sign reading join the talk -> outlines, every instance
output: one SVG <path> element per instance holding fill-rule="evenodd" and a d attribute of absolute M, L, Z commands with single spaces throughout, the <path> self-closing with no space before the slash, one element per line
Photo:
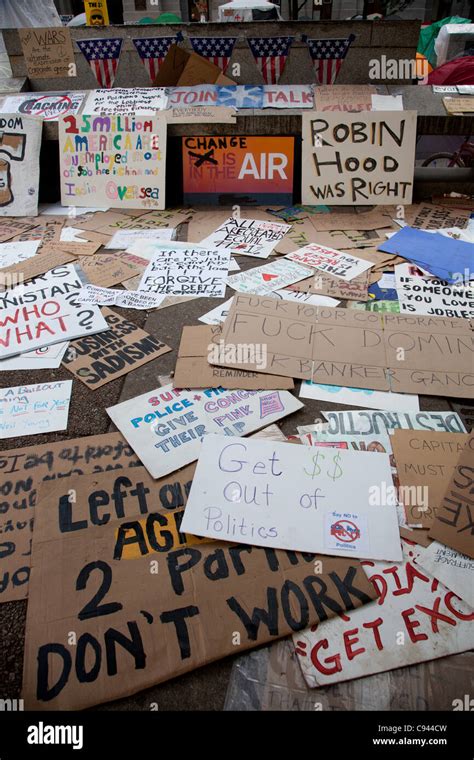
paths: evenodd
<path fill-rule="evenodd" d="M 303 133 L 302 166 L 302 204 L 314 204 L 328 202 L 332 205 L 409 204 L 412 199 L 416 135 L 416 111 L 397 111 L 346 113 L 308 111 L 302 115 Z"/>

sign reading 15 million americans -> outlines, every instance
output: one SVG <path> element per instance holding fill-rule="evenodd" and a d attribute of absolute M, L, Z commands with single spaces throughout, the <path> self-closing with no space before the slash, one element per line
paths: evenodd
<path fill-rule="evenodd" d="M 348 113 L 308 111 L 302 114 L 303 132 L 302 167 L 302 204 L 327 202 L 331 205 L 410 204 L 412 198 L 416 137 L 416 111 L 389 111 Z"/>
<path fill-rule="evenodd" d="M 161 116 L 149 116 L 117 115 L 103 116 L 86 114 L 78 116 L 69 115 L 60 120 L 59 129 L 61 189 L 61 198 L 63 205 L 122 207 L 136 209 L 165 209 L 166 123 Z"/>

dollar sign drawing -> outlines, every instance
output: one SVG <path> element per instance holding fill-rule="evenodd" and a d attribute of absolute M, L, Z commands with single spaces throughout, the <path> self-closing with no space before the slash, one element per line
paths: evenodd
<path fill-rule="evenodd" d="M 334 468 L 334 472 L 331 474 L 328 469 L 327 474 L 327 475 L 334 480 L 340 477 L 341 477 L 343 471 L 342 470 L 341 466 L 339 464 L 340 457 L 340 453 L 337 453 L 333 458 Z"/>
<path fill-rule="evenodd" d="M 309 475 L 312 479 L 317 475 L 321 474 L 321 468 L 318 464 L 318 459 L 320 456 L 323 460 L 324 459 L 324 455 L 319 451 L 312 457 L 313 467 L 313 472 L 308 472 L 305 468 L 304 470 L 305 474 Z"/>

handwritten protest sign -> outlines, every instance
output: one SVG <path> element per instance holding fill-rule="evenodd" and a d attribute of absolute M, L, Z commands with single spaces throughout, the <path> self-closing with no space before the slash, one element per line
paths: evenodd
<path fill-rule="evenodd" d="M 72 381 L 68 380 L 51 383 L 43 383 L 36 385 L 27 385 L 0 389 L 0 439 L 4 439 L 27 435 L 33 435 L 66 429 L 72 385 Z"/>
<path fill-rule="evenodd" d="M 16 286 L 10 290 L 0 294 L 0 357 L 5 358 L 27 350 L 31 350 L 84 335 L 97 333 L 107 329 L 107 323 L 96 306 L 85 306 L 77 300 L 77 291 L 82 287 L 82 283 L 72 264 L 67 264 L 38 277 L 29 284 Z"/>
<path fill-rule="evenodd" d="M 334 435 L 344 434 L 357 435 L 365 435 L 378 434 L 387 430 L 396 430 L 400 429 L 434 431 L 454 433 L 463 433 L 467 432 L 462 420 L 457 413 L 449 412 L 418 412 L 414 413 L 406 412 L 392 412 L 364 410 L 360 411 L 322 411 L 322 415 L 327 421 L 327 431 Z"/>
<path fill-rule="evenodd" d="M 92 115 L 105 115 L 154 113 L 165 108 L 167 100 L 165 88 L 133 88 L 117 88 L 92 90 L 89 94 L 83 108 L 83 114 Z"/>
<path fill-rule="evenodd" d="M 68 486 L 80 487 L 80 496 L 73 510 L 87 519 L 75 521 L 76 530 L 61 531 L 56 521 L 51 520 L 50 529 L 35 536 L 32 561 L 33 569 L 28 610 L 23 695 L 28 708 L 55 709 L 83 708 L 130 694 L 188 671 L 233 652 L 236 633 L 242 649 L 254 647 L 370 601 L 376 596 L 356 559 L 321 558 L 250 547 L 198 542 L 182 534 L 176 520 L 182 511 L 157 511 L 157 487 L 139 507 L 136 497 L 130 498 L 132 485 L 140 486 L 134 472 L 129 480 L 116 485 L 82 476 L 83 486 L 76 479 L 65 482 L 52 503 L 57 507 Z M 118 518 L 106 507 L 109 520 L 92 524 L 88 507 L 106 494 L 112 497 L 123 497 L 127 518 Z M 96 581 L 104 583 L 102 596 L 97 596 Z M 77 632 L 74 646 L 65 631 Z M 135 548 L 137 557 L 129 558 L 130 551 Z M 135 516 L 127 511 L 135 505 Z M 260 617 L 258 609 L 268 610 Z"/>
<path fill-rule="evenodd" d="M 33 524 L 38 487 L 43 480 L 53 480 L 73 474 L 94 473 L 136 466 L 140 464 L 130 447 L 118 433 L 86 437 L 53 443 L 3 451 L 0 457 L 0 481 L 2 495 L 0 529 L 0 603 L 26 598 L 28 593 L 28 582 L 30 574 L 30 559 Z"/>
<path fill-rule="evenodd" d="M 43 93 L 25 93 L 10 95 L 4 98 L 0 106 L 0 113 L 17 113 L 26 115 L 39 117 L 46 121 L 56 122 L 62 116 L 68 114 L 76 114 L 79 110 L 86 96 L 84 91 L 65 92 Z"/>
<path fill-rule="evenodd" d="M 204 434 L 218 432 L 228 435 L 245 435 L 269 424 L 302 407 L 301 403 L 286 391 L 278 391 L 206 389 L 201 391 L 173 388 L 171 384 L 107 408 L 107 412 L 116 426 L 123 434 L 152 476 L 157 478 L 198 459 Z"/>
<path fill-rule="evenodd" d="M 118 251 L 120 252 L 96 254 L 89 256 L 79 258 L 79 262 L 83 271 L 90 283 L 97 286 L 107 288 L 118 284 L 134 276 L 143 272 L 147 265 L 147 261 L 138 256 L 126 252 Z"/>
<path fill-rule="evenodd" d="M 388 455 L 338 450 L 325 451 L 271 441 L 232 439 L 222 435 L 209 435 L 204 438 L 182 525 L 184 531 L 222 540 L 250 543 L 259 546 L 310 552 L 316 551 L 333 555 L 393 559 L 402 559 L 395 502 L 379 499 L 375 508 L 370 495 L 387 487 L 392 481 Z M 347 499 L 348 488 L 351 494 L 350 506 Z"/>
<path fill-rule="evenodd" d="M 474 560 L 474 544 L 472 487 L 474 480 L 473 453 L 474 449 L 474 435 L 471 433 L 458 460 L 448 487 L 444 495 L 437 515 L 429 532 L 430 537 L 435 539 Z"/>
<path fill-rule="evenodd" d="M 313 204 L 326 201 L 332 205 L 405 204 L 410 203 L 412 198 L 416 134 L 416 111 L 395 111 L 352 113 L 308 112 L 302 114 L 303 143 L 302 154 L 302 203 Z"/>
<path fill-rule="evenodd" d="M 372 103 L 371 98 L 372 94 L 376 93 L 376 88 L 371 85 L 352 85 L 324 85 L 316 88 L 314 96 L 314 103 L 317 111 L 351 111 L 355 112 L 364 111 L 370 111 Z"/>
<path fill-rule="evenodd" d="M 97 388 L 172 350 L 161 341 L 138 327 L 134 323 L 127 320 L 110 309 L 104 308 L 102 314 L 106 320 L 109 329 L 93 337 L 82 338 L 71 342 L 62 364 L 88 387 Z"/>
<path fill-rule="evenodd" d="M 232 275 L 227 278 L 227 283 L 234 289 L 243 293 L 252 293 L 263 295 L 273 291 L 282 289 L 295 282 L 307 277 L 311 274 L 311 270 L 298 264 L 285 259 L 280 259 L 270 263 Z"/>
<path fill-rule="evenodd" d="M 16 264 L 24 262 L 34 256 L 39 248 L 40 242 L 36 240 L 31 240 L 29 241 L 13 241 L 0 244 L 0 269 L 4 269 Z"/>
<path fill-rule="evenodd" d="M 310 244 L 302 248 L 287 255 L 288 258 L 304 265 L 310 266 L 335 277 L 346 281 L 350 281 L 360 275 L 371 267 L 371 262 L 358 258 L 347 253 L 323 246 L 315 244 Z"/>
<path fill-rule="evenodd" d="M 470 216 L 470 212 L 459 209 L 450 209 L 439 205 L 425 204 L 419 203 L 404 208 L 404 220 L 406 224 L 416 228 L 435 231 L 445 228 L 457 227 L 461 229 L 465 227 Z"/>
<path fill-rule="evenodd" d="M 261 221 L 253 219 L 243 219 L 239 217 L 230 217 L 212 233 L 200 242 L 201 246 L 223 250 L 227 250 L 235 254 L 242 254 L 259 258 L 267 258 L 272 252 L 274 247 L 284 236 L 291 226 L 282 223 Z"/>
<path fill-rule="evenodd" d="M 88 284 L 78 292 L 77 298 L 80 303 L 111 306 L 109 305 L 116 305 L 125 308 L 147 309 L 154 308 L 160 305 L 166 297 L 152 293 L 139 292 L 108 288 L 104 288 Z"/>
<path fill-rule="evenodd" d="M 352 388 L 344 386 L 318 384 L 310 381 L 301 382 L 300 397 L 326 401 L 333 403 L 367 407 L 377 409 L 386 409 L 392 411 L 419 411 L 419 406 L 418 396 L 410 394 L 376 391 L 368 389 Z"/>
<path fill-rule="evenodd" d="M 430 316 L 445 316 L 451 318 L 470 319 L 474 318 L 474 286 L 470 288 L 467 284 L 451 285 L 445 281 L 430 277 L 424 277 L 417 267 L 408 263 L 395 266 L 396 288 L 400 305 L 400 313 L 413 314 L 422 314 Z"/>
<path fill-rule="evenodd" d="M 244 342 L 265 343 L 267 347 L 267 364 L 264 372 L 311 380 L 319 383 L 398 392 L 471 397 L 474 376 L 472 361 L 474 335 L 463 320 L 407 316 L 399 314 L 382 314 L 335 308 L 297 304 L 238 293 L 234 298 L 230 312 L 224 324 L 223 337 L 224 345 Z M 249 370 L 256 369 L 251 362 L 244 366 L 238 362 L 235 366 Z M 228 362 L 225 358 L 217 363 L 224 367 Z M 228 280 L 241 277 L 240 273 Z M 403 362 L 399 359 L 403 350 Z"/>
<path fill-rule="evenodd" d="M 409 545 L 405 544 L 406 559 L 400 564 L 363 561 L 363 565 L 372 584 L 380 596 L 376 602 L 295 635 L 293 639 L 301 668 L 308 686 L 314 688 L 422 662 L 469 650 L 474 646 L 473 626 L 474 612 L 443 585 L 435 582 L 431 575 L 413 561 Z M 403 646 L 394 646 L 398 636 Z"/>
<path fill-rule="evenodd" d="M 29 28 L 19 29 L 19 35 L 28 76 L 32 78 L 57 78 L 74 75 L 74 52 L 72 44 L 70 29 L 63 27 Z"/>
<path fill-rule="evenodd" d="M 133 244 L 135 247 L 132 252 L 139 254 L 135 244 L 145 240 L 158 241 L 168 241 L 173 238 L 175 230 L 173 228 L 169 229 L 153 229 L 145 230 L 129 229 L 117 230 L 105 247 L 108 249 L 127 249 Z"/>
<path fill-rule="evenodd" d="M 42 125 L 41 119 L 15 114 L 3 113 L 0 117 L 0 216 L 36 216 L 38 211 L 39 179 L 39 159 L 41 143 Z"/>
<path fill-rule="evenodd" d="M 288 378 L 263 374 L 262 372 L 247 372 L 243 370 L 226 369 L 209 365 L 208 358 L 210 352 L 219 352 L 222 329 L 220 324 L 214 325 L 184 326 L 182 333 L 173 379 L 173 386 L 180 388 L 192 387 L 201 388 L 224 387 L 228 389 L 293 389 L 293 381 Z"/>
<path fill-rule="evenodd" d="M 222 297 L 225 295 L 226 283 L 230 262 L 230 250 L 211 250 L 199 247 L 175 248 L 171 246 L 161 248 L 153 259 L 148 265 L 138 286 L 138 291 L 163 295 Z"/>
<path fill-rule="evenodd" d="M 426 570 L 445 585 L 449 590 L 453 592 L 474 609 L 474 560 L 436 541 L 431 541 L 428 546 L 416 548 L 414 552 L 415 559 L 418 565 Z"/>
<path fill-rule="evenodd" d="M 223 203 L 226 197 L 231 199 L 235 203 L 240 201 L 248 206 L 252 203 L 289 204 L 293 198 L 294 151 L 294 137 L 267 136 L 187 136 L 182 138 L 183 180 L 184 203 Z M 204 108 L 196 108 L 198 113 Z"/>
<path fill-rule="evenodd" d="M 367 271 L 349 281 L 342 280 L 326 273 L 313 275 L 312 277 L 289 286 L 294 291 L 317 294 L 323 294 L 332 297 L 356 301 L 368 301 L 368 280 L 369 272 Z"/>
<path fill-rule="evenodd" d="M 114 116 L 67 115 L 59 123 L 61 201 L 64 206 L 109 206 L 148 210 L 165 208 L 166 121 L 163 117 L 154 115 L 140 116 L 119 114 Z"/>
<path fill-rule="evenodd" d="M 35 220 L 32 219 L 30 222 L 22 221 L 12 218 L 7 218 L 3 219 L 0 219 L 0 243 L 10 240 L 15 237 L 32 229 L 35 225 Z"/>

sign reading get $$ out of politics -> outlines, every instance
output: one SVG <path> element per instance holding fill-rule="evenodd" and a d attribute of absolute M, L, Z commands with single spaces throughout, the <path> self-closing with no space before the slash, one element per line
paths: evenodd
<path fill-rule="evenodd" d="M 302 204 L 328 203 L 332 205 L 409 204 L 412 198 L 416 136 L 416 111 L 399 111 L 346 113 L 309 111 L 302 114 L 303 143 L 302 154 Z"/>
<path fill-rule="evenodd" d="M 87 207 L 104 206 L 108 207 L 152 210 L 165 208 L 166 136 L 166 120 L 163 116 L 141 115 L 83 115 L 79 116 L 68 115 L 59 121 L 61 200 L 64 206 L 80 205 Z"/>
<path fill-rule="evenodd" d="M 223 195 L 250 199 L 257 203 L 291 204 L 293 197 L 294 137 L 198 136 L 183 138 L 182 148 L 183 162 L 183 190 L 185 203 L 205 202 L 209 203 L 218 202 Z"/>

